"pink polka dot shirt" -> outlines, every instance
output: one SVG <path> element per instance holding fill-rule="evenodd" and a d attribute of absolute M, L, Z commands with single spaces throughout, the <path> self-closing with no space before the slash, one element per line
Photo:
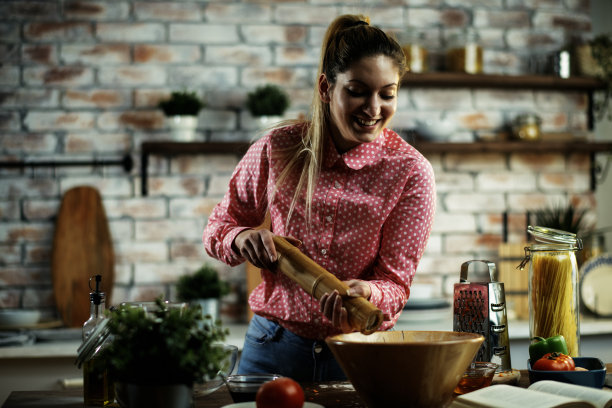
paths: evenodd
<path fill-rule="evenodd" d="M 390 317 L 390 321 L 383 323 L 382 331 L 394 325 L 408 298 L 411 283 L 430 234 L 435 208 L 435 182 L 431 165 L 420 153 L 389 129 L 384 129 L 376 140 L 362 144 L 342 154 L 338 153 L 331 140 L 327 141 L 321 172 L 313 197 L 311 219 L 307 223 L 305 206 L 299 201 L 287 226 L 286 220 L 296 183 L 296 179 L 290 179 L 277 191 L 274 201 L 269 202 L 283 164 L 272 153 L 294 144 L 301 132 L 300 125 L 273 130 L 253 144 L 235 169 L 227 193 L 211 214 L 203 236 L 205 250 L 212 256 L 230 265 L 239 265 L 245 260 L 231 248 L 233 240 L 242 230 L 260 225 L 269 209 L 274 234 L 294 237 L 302 242 L 301 251 L 341 280 L 357 279 L 367 282 L 371 289 L 370 301 Z M 319 310 L 319 302 L 286 276 L 262 270 L 262 283 L 255 288 L 249 298 L 249 304 L 255 313 L 275 321 L 292 332 L 307 338 L 322 339 L 339 332 Z"/>

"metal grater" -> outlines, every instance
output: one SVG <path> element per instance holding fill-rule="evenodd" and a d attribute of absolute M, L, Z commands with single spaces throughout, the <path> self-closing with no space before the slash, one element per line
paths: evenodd
<path fill-rule="evenodd" d="M 499 364 L 499 371 L 511 370 L 511 366 L 504 285 L 502 282 L 495 281 L 496 267 L 494 263 L 484 260 L 471 260 L 463 263 L 461 267 L 460 282 L 454 285 L 454 298 L 453 331 L 480 333 L 485 339 L 473 361 L 489 361 Z M 488 266 L 489 276 L 489 281 L 477 282 L 468 282 L 468 267 L 475 262 L 483 262 Z"/>

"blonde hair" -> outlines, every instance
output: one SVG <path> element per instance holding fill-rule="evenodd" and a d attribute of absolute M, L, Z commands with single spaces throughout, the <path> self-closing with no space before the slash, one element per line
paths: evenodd
<path fill-rule="evenodd" d="M 405 55 L 396 40 L 377 27 L 370 25 L 370 18 L 362 15 L 343 15 L 336 18 L 329 26 L 324 37 L 318 68 L 317 79 L 324 73 L 329 84 L 335 84 L 338 73 L 346 72 L 352 64 L 366 57 L 384 55 L 391 58 L 397 66 L 400 78 L 406 70 Z M 306 122 L 299 142 L 295 145 L 278 152 L 280 159 L 285 165 L 279 176 L 272 197 L 293 172 L 300 171 L 299 177 L 285 222 L 287 226 L 302 192 L 305 188 L 305 204 L 307 221 L 311 216 L 312 199 L 320 171 L 325 143 L 325 136 L 330 128 L 330 114 L 329 105 L 321 100 L 318 90 L 318 81 L 316 83 L 310 110 L 310 120 Z M 304 121 L 293 121 L 292 124 L 304 124 Z"/>

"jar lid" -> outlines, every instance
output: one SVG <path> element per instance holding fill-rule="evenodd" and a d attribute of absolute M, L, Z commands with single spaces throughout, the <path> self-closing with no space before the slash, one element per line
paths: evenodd
<path fill-rule="evenodd" d="M 540 125 L 542 121 L 542 119 L 537 115 L 533 113 L 525 113 L 518 115 L 515 119 L 515 123 L 519 125 L 528 124 L 535 124 Z"/>
<path fill-rule="evenodd" d="M 527 229 L 528 233 L 534 236 L 534 237 L 537 242 L 554 244 L 562 244 L 569 245 L 578 249 L 582 249 L 582 240 L 573 233 L 551 228 L 539 226 L 533 226 L 529 225 Z"/>

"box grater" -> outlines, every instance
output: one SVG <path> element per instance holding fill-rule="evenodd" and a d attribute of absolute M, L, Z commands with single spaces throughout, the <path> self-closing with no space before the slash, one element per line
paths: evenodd
<path fill-rule="evenodd" d="M 469 332 L 481 334 L 485 339 L 473 361 L 490 361 L 500 365 L 499 371 L 511 370 L 510 352 L 504 286 L 502 282 L 495 281 L 496 267 L 494 263 L 486 260 L 471 260 L 461 264 L 460 282 L 454 285 L 454 297 L 453 330 L 461 332 Z M 470 264 L 481 261 L 487 265 L 489 274 L 489 280 L 480 282 L 469 282 L 468 277 L 468 269 Z"/>

